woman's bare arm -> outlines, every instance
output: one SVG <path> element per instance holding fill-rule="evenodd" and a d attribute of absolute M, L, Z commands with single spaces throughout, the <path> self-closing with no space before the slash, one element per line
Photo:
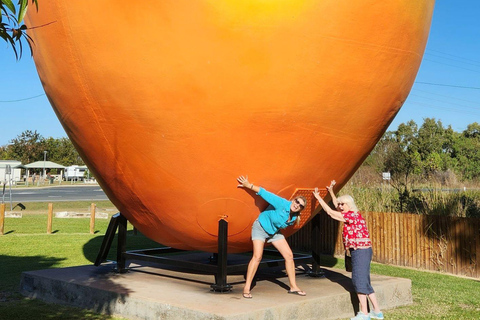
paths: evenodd
<path fill-rule="evenodd" d="M 341 212 L 331 209 L 325 201 L 321 198 L 317 188 L 314 189 L 316 190 L 312 193 L 319 202 L 325 212 L 331 217 L 336 220 L 344 222 L 345 220 Z"/>
<path fill-rule="evenodd" d="M 248 180 L 248 176 L 244 177 L 245 176 L 240 176 L 236 179 L 239 183 L 238 187 L 240 187 L 253 190 L 254 192 L 258 193 L 260 189 L 260 187 L 249 182 Z"/>
<path fill-rule="evenodd" d="M 335 207 L 336 209 L 338 205 L 338 203 L 337 199 L 333 190 L 333 188 L 336 183 L 336 181 L 334 180 L 332 180 L 330 186 L 327 186 L 326 188 L 330 195 L 333 203 Z"/>

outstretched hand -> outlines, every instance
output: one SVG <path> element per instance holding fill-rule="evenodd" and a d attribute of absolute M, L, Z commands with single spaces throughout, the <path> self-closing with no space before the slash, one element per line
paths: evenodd
<path fill-rule="evenodd" d="M 331 192 L 332 190 L 333 192 L 333 187 L 335 186 L 336 182 L 335 180 L 332 180 L 329 186 L 326 187 L 327 191 Z"/>
<path fill-rule="evenodd" d="M 314 197 L 318 199 L 319 197 L 320 199 L 320 195 L 317 187 L 316 187 L 313 192 Z"/>
<path fill-rule="evenodd" d="M 237 180 L 239 183 L 240 184 L 236 187 L 249 188 L 251 187 L 251 183 L 248 180 L 248 176 L 244 177 L 245 176 L 239 176 L 237 179 Z"/>

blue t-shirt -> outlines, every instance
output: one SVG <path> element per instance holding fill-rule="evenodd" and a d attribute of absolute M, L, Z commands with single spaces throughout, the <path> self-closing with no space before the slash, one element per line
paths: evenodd
<path fill-rule="evenodd" d="M 264 230 L 270 235 L 277 233 L 281 229 L 283 229 L 293 224 L 297 218 L 297 215 L 294 215 L 291 220 L 292 221 L 287 222 L 289 218 L 290 214 L 290 210 L 291 202 L 272 193 L 267 191 L 260 186 L 259 192 L 256 194 L 260 196 L 270 204 L 263 212 L 261 212 L 258 218 L 259 221 Z"/>

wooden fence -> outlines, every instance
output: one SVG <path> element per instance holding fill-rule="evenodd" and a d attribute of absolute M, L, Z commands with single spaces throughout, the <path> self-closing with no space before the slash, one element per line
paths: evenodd
<path fill-rule="evenodd" d="M 471 277 L 480 278 L 480 219 L 394 213 L 372 213 L 362 213 L 366 221 L 372 239 L 373 251 L 373 261 L 386 264 L 411 267 L 426 270 L 432 270 Z M 343 224 L 332 219 L 322 211 L 319 213 L 321 234 L 320 245 L 321 253 L 343 257 L 344 251 L 341 235 Z M 287 240 L 294 250 L 311 251 L 311 221 Z"/>

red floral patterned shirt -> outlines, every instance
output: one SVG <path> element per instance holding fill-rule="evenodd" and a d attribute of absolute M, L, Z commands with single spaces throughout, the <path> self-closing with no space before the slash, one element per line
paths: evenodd
<path fill-rule="evenodd" d="M 368 230 L 366 224 L 365 220 L 359 212 L 347 211 L 349 212 L 344 213 L 343 217 L 345 220 L 343 228 L 343 237 L 345 249 L 353 248 L 354 249 L 371 247 L 371 242 Z"/>

